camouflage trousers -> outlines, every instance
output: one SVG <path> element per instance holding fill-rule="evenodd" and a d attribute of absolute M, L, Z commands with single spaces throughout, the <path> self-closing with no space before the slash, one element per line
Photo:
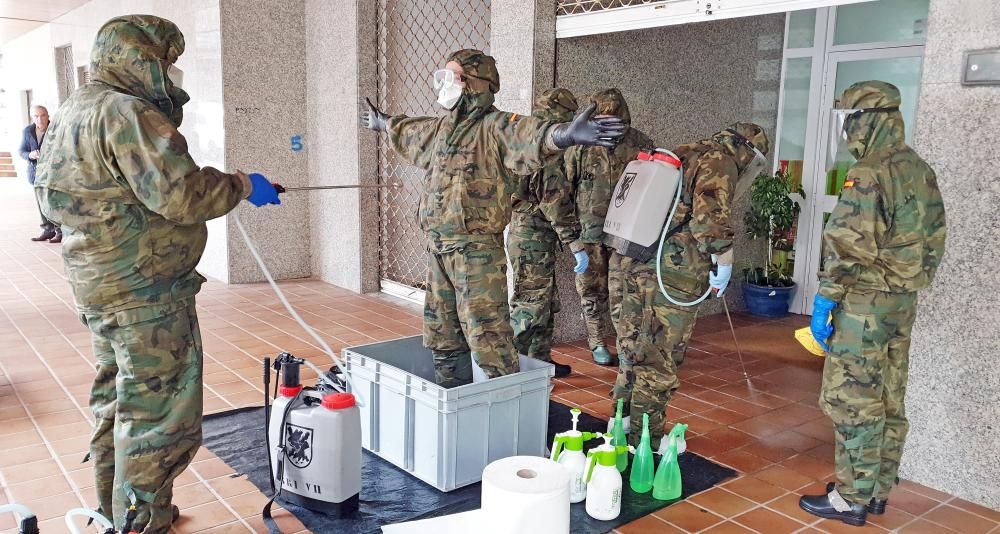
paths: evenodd
<path fill-rule="evenodd" d="M 609 248 L 600 243 L 593 244 L 589 243 L 584 245 L 589 259 L 588 269 L 583 273 L 577 274 L 575 280 L 577 291 L 581 299 L 582 312 L 587 332 L 588 341 L 591 351 L 604 344 L 604 326 L 609 310 L 609 289 L 608 285 L 609 271 L 609 258 L 612 252 Z"/>
<path fill-rule="evenodd" d="M 121 528 L 131 498 L 135 497 L 138 511 L 133 531 L 149 533 L 163 533 L 169 531 L 172 521 L 171 503 L 174 479 L 188 466 L 202 442 L 203 374 L 202 342 L 193 297 L 174 303 L 142 307 L 106 314 L 83 314 L 82 319 L 91 331 L 97 371 L 90 397 L 90 407 L 96 418 L 96 425 L 91 438 L 89 456 L 94 462 L 96 489 L 101 514 L 113 519 L 117 530 Z"/>
<path fill-rule="evenodd" d="M 835 426 L 835 466 L 838 490 L 846 500 L 857 503 L 868 503 L 871 498 L 885 499 L 894 486 L 909 425 L 905 415 L 904 397 L 908 376 L 908 363 L 911 332 L 916 313 L 916 294 L 848 293 L 833 313 L 834 332 L 826 358 L 819 404 Z"/>
<path fill-rule="evenodd" d="M 630 423 L 629 442 L 637 446 L 642 427 L 642 414 L 649 414 L 650 434 L 654 450 L 658 447 L 666 423 L 665 412 L 668 402 L 679 386 L 674 355 L 686 342 L 695 321 L 696 312 L 692 309 L 675 306 L 665 299 L 659 290 L 653 262 L 642 262 L 613 253 L 610 260 L 609 287 L 611 316 L 617 335 L 619 370 L 612 394 L 614 399 L 624 399 L 630 406 Z"/>
<path fill-rule="evenodd" d="M 558 246 L 558 236 L 545 220 L 533 214 L 515 212 L 508 232 L 507 251 L 513 272 L 513 293 L 510 301 L 514 349 L 520 354 L 551 363 L 551 350 L 555 315 L 560 309 L 560 305 L 555 276 L 556 252 Z"/>
<path fill-rule="evenodd" d="M 519 361 L 513 351 L 506 274 L 506 258 L 501 240 L 496 243 L 470 242 L 456 250 L 445 252 L 432 252 L 429 257 L 428 286 L 425 296 L 423 329 L 424 345 L 433 352 L 437 379 L 441 385 L 454 385 L 471 381 L 471 357 L 489 378 L 519 372 Z"/>

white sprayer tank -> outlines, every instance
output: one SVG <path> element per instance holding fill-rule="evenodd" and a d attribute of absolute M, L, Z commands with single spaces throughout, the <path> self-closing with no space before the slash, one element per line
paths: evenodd
<path fill-rule="evenodd" d="M 642 247 L 650 247 L 656 242 L 673 203 L 681 178 L 681 161 L 673 154 L 658 148 L 654 153 L 640 152 L 637 159 L 627 165 L 614 190 L 603 229 L 605 233 L 613 237 L 609 245 L 624 254 L 627 241 Z"/>
<path fill-rule="evenodd" d="M 287 415 L 285 427 L 286 450 L 291 455 L 284 459 L 284 474 L 280 483 L 282 488 L 281 499 L 315 511 L 341 516 L 349 515 L 357 510 L 361 485 L 361 468 L 362 458 L 360 413 L 353 395 L 346 393 L 331 393 L 323 394 L 313 391 L 302 391 L 301 399 L 310 398 L 311 406 L 300 404 L 292 408 Z M 278 448 L 280 436 L 278 432 L 285 409 L 297 392 L 292 388 L 282 388 L 281 394 L 274 402 L 270 416 L 269 438 L 271 447 L 272 473 L 278 486 L 277 476 Z"/>

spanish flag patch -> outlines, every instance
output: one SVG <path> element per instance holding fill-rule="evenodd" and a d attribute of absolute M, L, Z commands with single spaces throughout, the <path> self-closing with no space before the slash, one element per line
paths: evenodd
<path fill-rule="evenodd" d="M 516 121 L 520 118 L 519 114 L 515 113 L 514 113 L 510 116 L 509 121 L 511 123 L 517 122 Z"/>
<path fill-rule="evenodd" d="M 851 179 L 847 179 L 844 184 L 843 188 L 846 189 L 851 188 L 855 186 L 855 180 Z"/>

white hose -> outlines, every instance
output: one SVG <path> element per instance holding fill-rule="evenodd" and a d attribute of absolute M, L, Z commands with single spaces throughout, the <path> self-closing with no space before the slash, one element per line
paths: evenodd
<path fill-rule="evenodd" d="M 16 513 L 20 515 L 22 520 L 34 516 L 30 509 L 22 505 L 14 503 L 10 503 L 8 504 L 0 505 L 0 514 L 7 513 Z"/>
<path fill-rule="evenodd" d="M 82 508 L 70 509 L 65 516 L 65 522 L 67 527 L 72 534 L 81 534 L 73 521 L 73 517 L 84 516 L 93 519 L 99 526 L 101 531 L 114 528 L 112 522 L 102 515 L 93 510 Z"/>
<path fill-rule="evenodd" d="M 340 368 L 351 391 L 357 398 L 357 403 L 360 407 L 365 405 L 358 389 L 354 387 L 349 374 L 346 370 L 340 359 L 321 336 L 316 333 L 296 312 L 282 292 L 270 273 L 239 218 L 238 213 L 232 212 L 236 225 L 252 255 L 274 291 L 287 310 L 303 329 L 312 336 L 321 347 L 331 358 L 336 366 Z M 305 364 L 318 373 L 318 379 L 325 382 L 338 391 L 344 391 L 340 385 L 326 376 L 324 372 L 306 360 Z"/>
<path fill-rule="evenodd" d="M 673 219 L 681 199 L 684 180 L 684 176 L 683 167 L 679 167 L 680 177 L 678 183 L 674 203 L 668 216 L 662 232 L 656 256 L 656 267 L 657 279 L 660 291 L 668 301 L 678 306 L 685 307 L 689 307 L 698 304 L 707 298 L 712 290 L 711 286 L 700 298 L 690 302 L 680 302 L 671 297 L 666 290 L 663 281 L 661 264 L 663 249 Z M 657 148 L 655 151 L 667 154 L 675 158 L 680 162 L 680 158 L 670 151 Z"/>

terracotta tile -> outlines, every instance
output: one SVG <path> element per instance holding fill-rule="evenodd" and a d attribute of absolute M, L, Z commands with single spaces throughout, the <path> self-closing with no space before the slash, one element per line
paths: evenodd
<path fill-rule="evenodd" d="M 246 477 L 241 475 L 241 476 L 224 476 L 208 481 L 211 487 L 221 498 L 226 498 L 259 490 Z"/>
<path fill-rule="evenodd" d="M 580 406 L 604 400 L 606 399 L 584 390 L 577 390 L 566 393 L 560 397 L 569 404 L 575 406 Z"/>
<path fill-rule="evenodd" d="M 24 502 L 42 499 L 46 496 L 50 495 L 70 492 L 72 489 L 66 479 L 61 473 L 57 475 L 34 479 L 10 486 L 8 489 L 16 502 Z"/>
<path fill-rule="evenodd" d="M 764 503 L 772 500 L 787 492 L 783 488 L 779 488 L 752 476 L 743 476 L 725 484 L 723 487 L 729 491 L 758 503 Z"/>
<path fill-rule="evenodd" d="M 696 414 L 713 409 L 713 405 L 693 398 L 689 396 L 677 394 L 670 401 L 670 405 L 690 413 Z"/>
<path fill-rule="evenodd" d="M 707 530 L 703 531 L 706 534 L 753 534 L 754 532 L 743 527 L 735 523 L 729 522 L 728 521 L 712 527 Z"/>
<path fill-rule="evenodd" d="M 50 494 L 40 499 L 19 502 L 34 512 L 39 521 L 55 518 L 60 518 L 70 509 L 79 507 L 83 505 L 74 493 L 68 492 L 54 495 Z"/>
<path fill-rule="evenodd" d="M 622 526 L 616 530 L 623 534 L 642 534 L 681 533 L 686 532 L 672 526 L 652 515 L 649 515 Z"/>
<path fill-rule="evenodd" d="M 0 438 L 6 443 L 6 437 L 12 434 L 22 433 L 34 430 L 35 426 L 31 419 L 24 417 L 3 422 L 0 426 Z"/>
<path fill-rule="evenodd" d="M 44 447 L 36 445 L 32 445 L 10 449 L 4 443 L 4 449 L 2 454 L 0 454 L 0 469 L 11 466 L 38 461 L 51 458 L 48 450 Z M 1 443 L 3 438 L 0 438 Z"/>
<path fill-rule="evenodd" d="M 227 504 L 241 517 L 249 517 L 259 515 L 268 498 L 259 492 L 250 492 L 245 494 L 230 497 L 225 499 Z"/>
<path fill-rule="evenodd" d="M 807 455 L 800 455 L 783 461 L 782 465 L 800 474 L 811 477 L 816 480 L 824 481 L 833 478 L 834 468 L 832 458 L 828 460 L 819 460 Z"/>
<path fill-rule="evenodd" d="M 945 492 L 908 480 L 901 480 L 898 487 L 907 491 L 933 499 L 940 502 L 945 502 L 952 498 L 951 496 Z"/>
<path fill-rule="evenodd" d="M 761 417 L 766 417 L 766 415 L 750 419 L 731 425 L 732 428 L 736 429 L 760 438 L 779 433 L 788 429 L 773 423 L 761 420 Z"/>
<path fill-rule="evenodd" d="M 754 507 L 755 503 L 728 491 L 720 487 L 715 487 L 691 497 L 687 501 L 702 508 L 707 509 L 721 516 L 728 518 L 742 513 Z"/>
<path fill-rule="evenodd" d="M 789 534 L 803 528 L 804 524 L 786 517 L 775 512 L 764 508 L 758 508 L 732 519 L 734 521 L 756 531 L 763 532 L 770 534 Z"/>
<path fill-rule="evenodd" d="M 232 475 L 235 471 L 219 458 L 214 458 L 196 462 L 191 464 L 190 468 L 197 472 L 203 478 L 207 480 L 213 479 L 222 476 Z"/>
<path fill-rule="evenodd" d="M 665 520 L 678 527 L 687 531 L 696 532 L 704 529 L 723 521 L 722 518 L 686 501 L 681 501 L 658 511 L 653 514 L 661 519 Z"/>
<path fill-rule="evenodd" d="M 56 462 L 50 458 L 44 460 L 11 466 L 2 469 L 3 475 L 8 485 L 13 485 L 40 478 L 62 474 Z"/>
<path fill-rule="evenodd" d="M 1000 522 L 1000 511 L 990 509 L 975 503 L 970 502 L 962 499 L 956 498 L 948 503 L 948 504 L 969 512 Z"/>
<path fill-rule="evenodd" d="M 77 423 L 63 425 L 52 427 L 41 427 L 43 433 L 49 441 L 57 441 L 82 436 L 90 436 L 93 430 L 93 425 L 89 422 L 81 422 Z"/>
<path fill-rule="evenodd" d="M 182 510 L 218 500 L 216 496 L 203 484 L 199 482 L 190 485 L 177 487 L 174 488 L 173 498 L 172 502 Z"/>
<path fill-rule="evenodd" d="M 743 473 L 753 473 L 772 465 L 772 462 L 760 457 L 741 450 L 735 450 L 716 455 L 712 460 L 726 465 Z"/>
<path fill-rule="evenodd" d="M 796 493 L 787 493 L 779 498 L 767 503 L 766 508 L 773 510 L 803 523 L 808 524 L 816 522 L 819 518 L 815 517 L 801 509 L 799 506 L 800 495 Z"/>
<path fill-rule="evenodd" d="M 939 505 L 939 502 L 933 499 L 907 491 L 897 487 L 890 494 L 889 499 L 890 505 L 897 508 L 917 516 L 920 516 Z"/>
<path fill-rule="evenodd" d="M 198 531 L 201 534 L 245 534 L 252 531 L 240 521 L 234 521 L 220 526 Z"/>
<path fill-rule="evenodd" d="M 716 408 L 702 413 L 701 416 L 724 425 L 730 425 L 747 419 L 747 417 L 739 413 L 721 408 Z"/>
<path fill-rule="evenodd" d="M 814 480 L 780 465 L 776 465 L 754 474 L 755 477 L 760 479 L 773 485 L 790 491 L 794 491 L 814 481 Z"/>
<path fill-rule="evenodd" d="M 923 516 L 924 519 L 941 525 L 963 533 L 972 534 L 986 534 L 998 526 L 996 522 L 948 505 L 944 505 L 932 510 Z"/>
<path fill-rule="evenodd" d="M 748 418 L 756 417 L 770 412 L 773 409 L 750 403 L 752 402 L 741 400 L 737 400 L 732 402 L 726 403 L 719 407 L 745 415 Z"/>
<path fill-rule="evenodd" d="M 812 527 L 829 534 L 884 534 L 888 532 L 887 530 L 870 522 L 860 527 L 846 524 L 840 521 L 822 519 Z"/>
<path fill-rule="evenodd" d="M 736 398 L 732 396 L 725 394 L 715 390 L 709 389 L 692 394 L 695 399 L 716 406 L 734 401 Z"/>
<path fill-rule="evenodd" d="M 220 502 L 208 502 L 208 503 L 186 509 L 182 508 L 180 518 L 175 522 L 174 526 L 177 531 L 181 533 L 192 533 L 223 525 L 228 524 L 238 519 Z"/>
<path fill-rule="evenodd" d="M 885 513 L 880 515 L 870 514 L 867 517 L 868 522 L 882 527 L 887 530 L 892 530 L 897 529 L 910 522 L 916 517 L 895 507 L 890 504 L 887 507 Z"/>
<path fill-rule="evenodd" d="M 954 534 L 957 532 L 937 524 L 919 518 L 896 531 L 900 534 Z"/>
<path fill-rule="evenodd" d="M 811 449 L 807 450 L 804 454 L 808 455 L 821 460 L 830 459 L 834 457 L 835 447 L 833 443 L 823 443 Z"/>
<path fill-rule="evenodd" d="M 247 391 L 255 391 L 254 386 L 242 380 L 236 379 L 235 381 L 212 385 L 211 388 L 217 395 L 224 396 L 240 393 Z"/>
<path fill-rule="evenodd" d="M 754 440 L 738 450 L 758 456 L 772 462 L 781 462 L 786 459 L 797 454 L 795 450 L 788 448 L 768 445 L 759 440 Z"/>

